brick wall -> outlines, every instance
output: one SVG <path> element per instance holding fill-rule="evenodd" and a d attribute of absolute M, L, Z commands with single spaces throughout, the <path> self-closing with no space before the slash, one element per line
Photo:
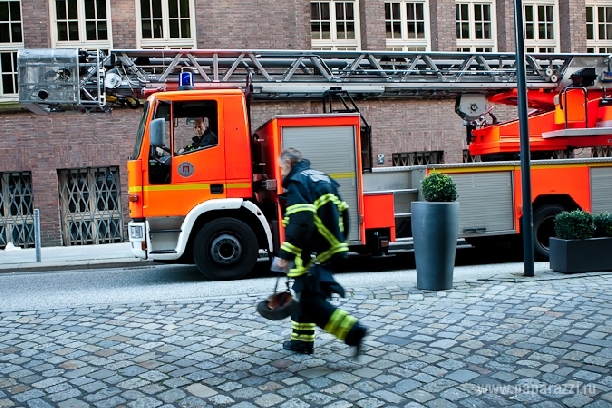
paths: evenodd
<path fill-rule="evenodd" d="M 431 46 L 433 51 L 456 51 L 456 21 L 455 0 L 430 0 L 429 6 L 430 10 L 431 32 Z"/>
<path fill-rule="evenodd" d="M 561 52 L 578 52 L 582 53 L 586 52 L 586 8 L 584 2 L 578 2 L 571 0 L 559 0 L 560 40 Z"/>
<path fill-rule="evenodd" d="M 514 37 L 515 39 L 514 20 L 514 2 L 511 0 L 497 0 L 496 7 L 497 16 L 496 14 L 497 34 L 498 50 L 501 52 L 515 52 L 515 44 Z"/>
<path fill-rule="evenodd" d="M 42 2 L 39 0 L 22 0 L 22 18 L 24 38 L 24 44 L 26 48 L 46 48 L 50 47 L 49 20 L 49 7 L 46 1 Z"/>
<path fill-rule="evenodd" d="M 61 237 L 57 169 L 68 168 L 111 166 L 119 166 L 124 222 L 126 226 L 129 219 L 125 194 L 127 190 L 126 159 L 132 153 L 136 129 L 141 110 L 126 110 L 115 111 L 112 116 L 100 115 L 89 116 L 72 113 L 62 113 L 45 116 L 38 116 L 27 113 L 0 114 L 0 121 L 5 137 L 0 139 L 0 172 L 13 171 L 31 171 L 35 208 L 40 208 L 42 240 L 44 246 L 61 245 Z"/>
<path fill-rule="evenodd" d="M 127 48 L 127 49 L 136 47 L 136 17 L 134 9 L 135 5 L 134 0 L 112 0 L 111 5 L 112 33 L 113 47 L 117 49 Z"/>
<path fill-rule="evenodd" d="M 384 0 L 359 1 L 360 28 L 361 44 L 361 48 L 365 50 L 386 50 L 386 44 L 385 11 Z"/>
<path fill-rule="evenodd" d="M 277 1 L 273 0 L 254 0 L 248 3 L 233 1 L 196 0 L 197 38 L 198 48 L 231 48 L 238 49 L 242 48 L 261 49 L 310 49 L 310 10 L 308 1 L 292 0 Z"/>

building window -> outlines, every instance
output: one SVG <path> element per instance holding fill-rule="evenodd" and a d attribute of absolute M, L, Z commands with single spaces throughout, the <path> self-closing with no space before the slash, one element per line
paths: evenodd
<path fill-rule="evenodd" d="M 387 49 L 393 51 L 426 51 L 430 49 L 428 1 L 393 1 L 385 3 L 386 43 Z"/>
<path fill-rule="evenodd" d="M 68 48 L 103 49 L 112 49 L 110 15 L 110 0 L 51 0 L 50 4 L 52 20 L 52 28 L 51 32 L 52 46 L 60 48 Z"/>
<path fill-rule="evenodd" d="M 122 242 L 124 238 L 124 232 L 121 202 L 118 167 L 102 167 L 100 168 L 87 168 L 63 170 L 58 170 L 60 207 L 63 243 L 65 245 L 80 245 Z"/>
<path fill-rule="evenodd" d="M 587 3 L 586 10 L 587 34 L 587 52 L 594 53 L 612 53 L 612 3 L 608 2 L 608 4 L 603 4 Z"/>
<path fill-rule="evenodd" d="M 139 19 L 138 30 L 139 44 L 139 48 L 195 48 L 196 42 L 194 12 L 195 9 L 193 0 L 137 0 Z"/>
<path fill-rule="evenodd" d="M 463 52 L 489 52 L 496 51 L 497 45 L 496 46 L 495 9 L 495 3 L 492 1 L 468 1 L 458 0 L 456 3 L 456 26 L 457 50 Z"/>
<path fill-rule="evenodd" d="M 313 49 L 326 50 L 355 50 L 360 49 L 358 5 L 358 0 L 348 1 L 340 1 L 332 0 L 330 1 L 313 1 L 310 3 L 311 11 L 311 46 Z"/>
<path fill-rule="evenodd" d="M 12 243 L 13 245 L 26 248 L 34 246 L 33 196 L 32 191 L 31 172 L 7 172 L 5 173 L 0 173 L 0 248 L 5 248 L 8 243 Z"/>
<path fill-rule="evenodd" d="M 18 86 L 17 67 L 17 51 L 24 47 L 23 41 L 21 4 L 20 0 L 0 0 L 0 72 L 2 77 L 0 83 L 0 101 L 17 101 Z"/>
<path fill-rule="evenodd" d="M 559 39 L 558 14 L 558 8 L 555 0 L 543 0 L 536 3 L 524 2 L 525 40 L 526 53 L 556 53 L 559 48 L 558 37 Z"/>

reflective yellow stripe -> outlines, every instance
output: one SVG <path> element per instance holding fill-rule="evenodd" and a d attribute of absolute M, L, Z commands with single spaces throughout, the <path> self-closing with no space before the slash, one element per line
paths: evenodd
<path fill-rule="evenodd" d="M 171 185 L 173 184 L 161 185 L 133 186 L 128 188 L 128 193 L 137 193 L 143 191 L 151 192 L 162 191 L 188 191 L 206 189 L 210 189 L 210 183 L 187 183 L 183 184 L 179 184 Z M 246 183 L 223 183 L 224 188 L 232 189 L 245 188 L 250 188 L 252 184 Z"/>
<path fill-rule="evenodd" d="M 292 320 L 292 329 L 295 330 L 303 330 L 301 331 L 315 330 L 316 325 L 314 324 L 316 323 L 300 323 Z"/>
<path fill-rule="evenodd" d="M 347 206 L 346 202 L 340 201 L 340 200 L 335 194 L 329 193 L 323 195 L 316 200 L 315 199 L 314 206 L 315 206 L 317 210 L 322 206 L 328 203 L 328 202 L 332 202 L 333 203 L 340 208 L 345 206 L 345 204 L 348 209 L 348 204 Z"/>
<path fill-rule="evenodd" d="M 289 277 L 296 277 L 300 276 L 304 274 L 309 270 L 311 263 L 312 262 L 309 262 L 305 265 L 303 265 L 301 257 L 299 257 L 299 256 L 295 258 L 295 268 L 292 268 L 287 275 Z"/>
<path fill-rule="evenodd" d="M 329 176 L 335 179 L 346 179 L 355 178 L 355 172 L 347 172 L 343 173 L 337 173 L 329 174 Z"/>
<path fill-rule="evenodd" d="M 318 231 L 330 244 L 330 246 L 335 246 L 339 244 L 340 243 L 339 241 L 324 225 L 318 216 L 314 216 L 314 223 Z"/>
<path fill-rule="evenodd" d="M 288 217 L 284 217 L 282 222 L 283 226 L 284 227 L 285 227 L 289 224 L 290 218 Z"/>
<path fill-rule="evenodd" d="M 347 315 L 340 324 L 340 326 L 337 330 L 336 337 L 341 340 L 344 340 L 350 330 L 357 321 L 357 319 L 352 316 L 348 315 Z"/>
<path fill-rule="evenodd" d="M 339 245 L 331 248 L 327 251 L 320 253 L 315 257 L 315 261 L 321 263 L 325 262 L 330 259 L 333 254 L 344 252 L 348 252 L 349 248 L 348 244 L 346 243 L 340 243 Z"/>
<path fill-rule="evenodd" d="M 339 326 L 341 322 L 348 314 L 347 312 L 343 310 L 337 309 L 333 313 L 325 327 L 325 331 L 335 335 L 335 333 Z"/>
<path fill-rule="evenodd" d="M 288 242 L 283 242 L 282 246 L 281 244 L 281 249 L 286 252 L 288 252 L 296 255 L 300 255 L 302 251 L 301 248 L 299 248 Z"/>
<path fill-rule="evenodd" d="M 298 341 L 310 342 L 314 342 L 315 338 L 315 335 L 307 335 L 294 333 L 292 332 L 291 336 L 291 340 Z"/>
<path fill-rule="evenodd" d="M 341 340 L 344 340 L 350 330 L 357 321 L 357 319 L 350 315 L 345 311 L 338 309 L 331 316 L 329 321 L 325 327 L 325 331 L 329 332 Z"/>
<path fill-rule="evenodd" d="M 315 213 L 316 211 L 315 206 L 311 204 L 293 204 L 295 205 L 288 206 L 285 215 L 289 215 L 300 212 L 306 211 Z"/>

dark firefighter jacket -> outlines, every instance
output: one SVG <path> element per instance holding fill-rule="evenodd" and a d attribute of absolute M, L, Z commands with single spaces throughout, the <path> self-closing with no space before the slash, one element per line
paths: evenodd
<path fill-rule="evenodd" d="M 285 227 L 285 240 L 282 244 L 278 256 L 283 259 L 295 260 L 295 267 L 288 272 L 288 277 L 296 277 L 305 274 L 309 269 L 313 261 L 322 264 L 346 257 L 348 253 L 348 247 L 347 238 L 349 230 L 349 223 L 348 204 L 343 201 L 338 191 L 339 184 L 326 174 L 310 168 L 310 163 L 306 158 L 293 167 L 290 173 L 282 180 L 285 191 L 280 200 L 286 205 L 283 223 Z"/>

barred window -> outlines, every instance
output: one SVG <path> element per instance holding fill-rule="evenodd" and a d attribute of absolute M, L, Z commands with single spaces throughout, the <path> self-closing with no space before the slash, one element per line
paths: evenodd
<path fill-rule="evenodd" d="M 124 238 L 123 218 L 122 214 L 118 167 L 107 167 L 58 170 L 59 190 L 63 245 L 80 245 L 122 242 Z"/>
<path fill-rule="evenodd" d="M 18 88 L 17 59 L 17 51 L 24 47 L 23 40 L 22 23 L 21 0 L 0 0 L 0 72 L 2 76 L 0 83 L 0 101 L 17 101 Z"/>
<path fill-rule="evenodd" d="M 360 48 L 358 4 L 358 0 L 332 0 L 328 1 L 310 1 L 311 13 L 311 46 L 313 49 L 326 50 L 354 50 Z"/>
<path fill-rule="evenodd" d="M 140 0 L 137 2 L 140 25 L 138 25 L 139 47 L 144 48 L 194 48 L 196 44 L 194 12 L 195 8 L 193 0 Z"/>
<path fill-rule="evenodd" d="M 5 248 L 8 243 L 12 243 L 13 245 L 26 248 L 34 246 L 33 196 L 32 191 L 31 172 L 6 172 L 0 174 L 0 247 Z"/>
<path fill-rule="evenodd" d="M 430 48 L 429 19 L 429 9 L 428 0 L 420 1 L 403 1 L 391 1 L 385 3 L 386 41 L 387 49 L 395 51 L 425 51 Z"/>
<path fill-rule="evenodd" d="M 52 0 L 50 3 L 52 24 L 51 39 L 54 47 L 62 47 L 96 49 L 112 49 L 110 13 L 110 0 Z"/>

